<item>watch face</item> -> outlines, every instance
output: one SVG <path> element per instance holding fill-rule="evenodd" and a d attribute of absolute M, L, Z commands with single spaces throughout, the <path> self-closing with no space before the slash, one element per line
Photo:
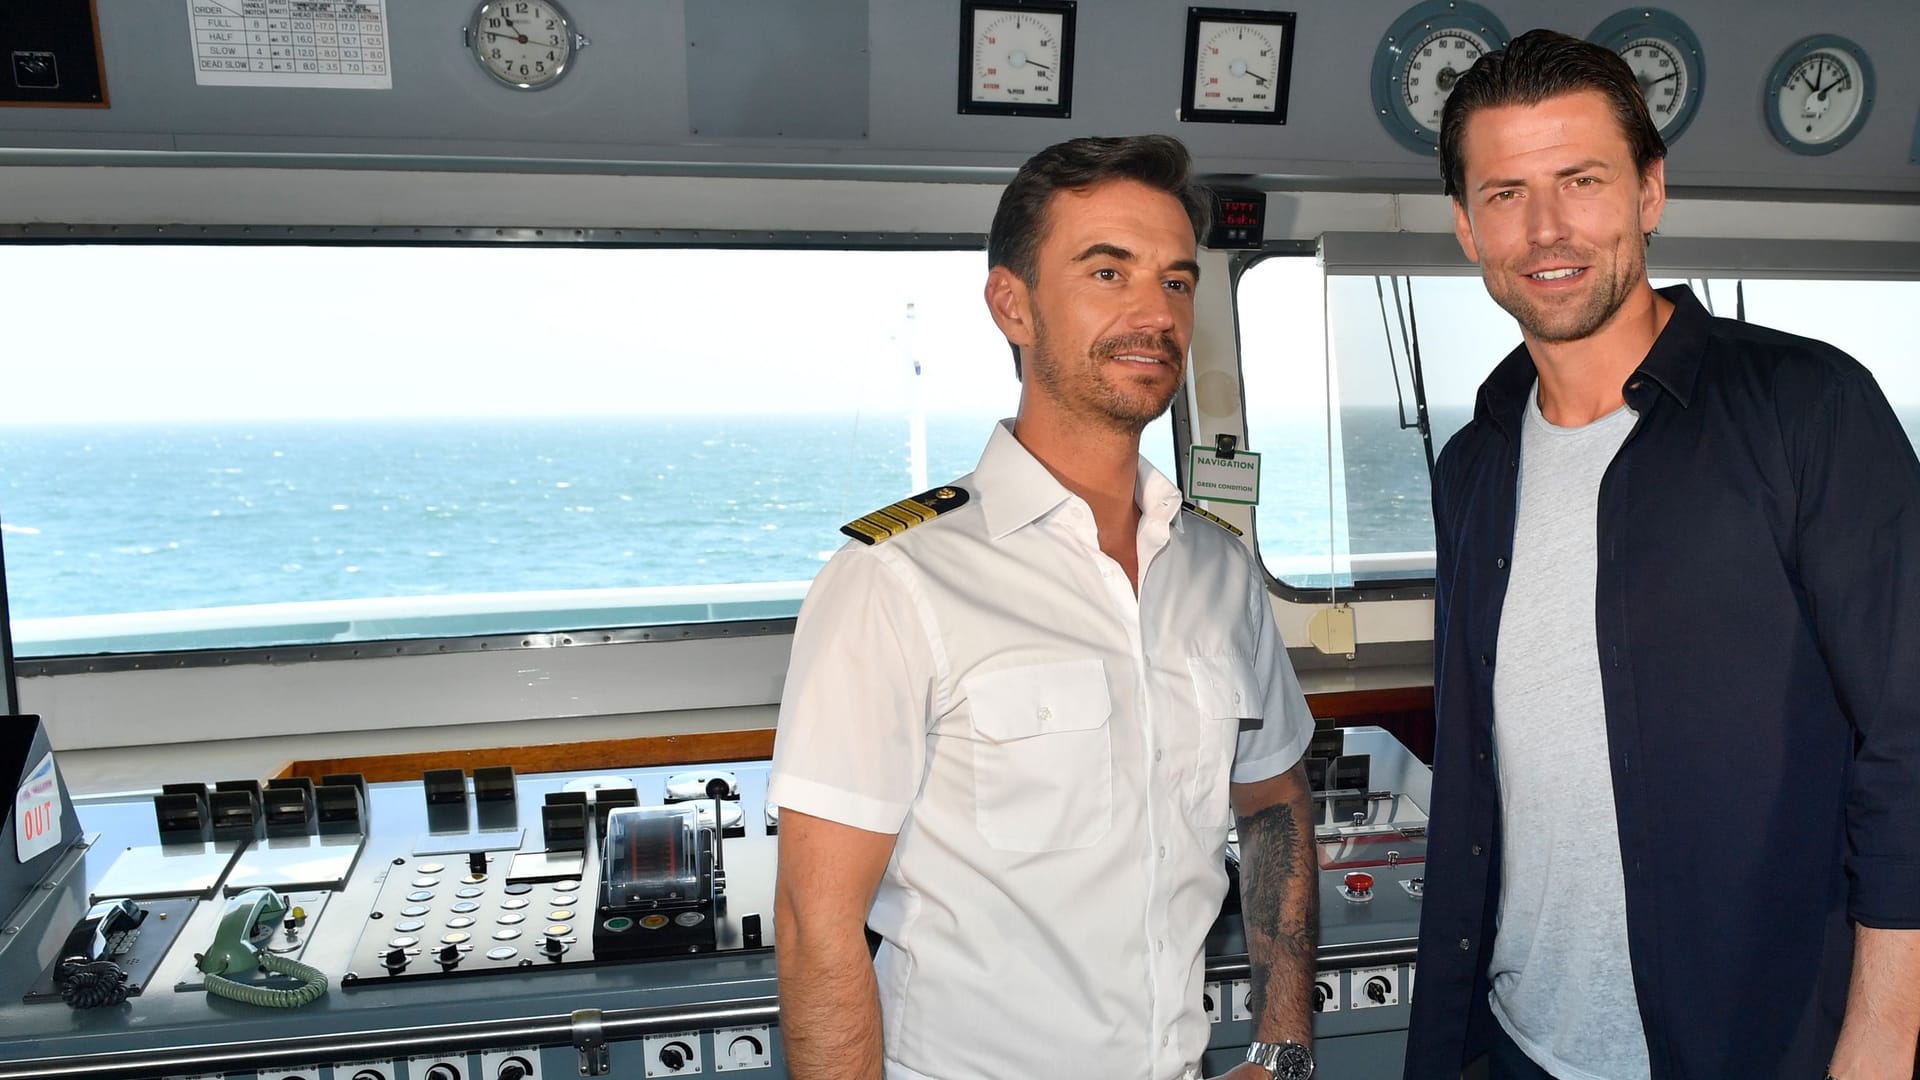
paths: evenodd
<path fill-rule="evenodd" d="M 470 43 L 476 60 L 493 78 L 518 89 L 541 89 L 553 84 L 564 74 L 576 46 L 575 34 L 564 11 L 551 0 L 490 0 L 476 9 Z"/>
<path fill-rule="evenodd" d="M 1864 51 L 1849 41 L 1829 35 L 1806 39 L 1783 54 L 1769 79 L 1768 114 L 1769 127 L 1782 144 L 1800 153 L 1818 154 L 1830 152 L 1846 144 L 1865 124 L 1874 96 L 1873 71 Z"/>
<path fill-rule="evenodd" d="M 1069 116 L 1073 33 L 1073 4 L 1065 3 L 1001 4 L 997 5 L 966 3 L 962 10 L 962 73 L 960 111 L 1057 116 Z"/>
<path fill-rule="evenodd" d="M 1314 1060 L 1310 1050 L 1303 1045 L 1291 1042 L 1282 1045 L 1275 1059 L 1273 1072 L 1276 1080 L 1310 1080 L 1314 1070 Z"/>
<path fill-rule="evenodd" d="M 1428 0 L 1403 14 L 1383 37 L 1375 54 L 1372 78 L 1373 101 L 1376 114 L 1389 134 L 1404 146 L 1424 154 L 1436 153 L 1443 109 L 1458 79 L 1485 53 L 1506 46 L 1507 31 L 1491 13 L 1465 0 Z"/>

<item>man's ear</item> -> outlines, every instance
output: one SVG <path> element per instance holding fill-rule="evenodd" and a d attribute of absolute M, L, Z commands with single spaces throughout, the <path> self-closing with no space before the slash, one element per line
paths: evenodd
<path fill-rule="evenodd" d="M 984 296 L 992 318 L 1009 342 L 1016 346 L 1032 346 L 1034 339 L 1031 294 L 1026 282 L 1006 266 L 995 266 L 990 271 L 985 287 Z"/>
<path fill-rule="evenodd" d="M 1664 172 L 1664 159 L 1655 159 L 1644 172 L 1641 179 L 1640 218 L 1641 233 L 1650 234 L 1656 230 L 1663 215 L 1666 202 L 1666 188 Z"/>
<path fill-rule="evenodd" d="M 1454 216 L 1456 239 L 1466 258 L 1478 265 L 1480 261 L 1469 215 L 1461 201 L 1457 198 L 1452 201 Z"/>

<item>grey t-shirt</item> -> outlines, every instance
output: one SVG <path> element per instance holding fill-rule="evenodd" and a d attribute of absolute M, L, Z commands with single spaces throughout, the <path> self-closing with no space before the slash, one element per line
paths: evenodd
<path fill-rule="evenodd" d="M 1539 412 L 1537 383 L 1525 413 L 1517 515 L 1509 585 L 1502 611 L 1494 686 L 1495 738 L 1503 824 L 1501 904 L 1490 964 L 1492 1012 L 1521 1049 L 1540 1066 L 1563 1080 L 1626 1080 L 1649 1075 L 1649 1059 L 1634 989 L 1626 934 L 1624 890 L 1595 625 L 1598 492 L 1601 478 L 1637 420 L 1628 406 L 1579 428 L 1556 428 Z"/>

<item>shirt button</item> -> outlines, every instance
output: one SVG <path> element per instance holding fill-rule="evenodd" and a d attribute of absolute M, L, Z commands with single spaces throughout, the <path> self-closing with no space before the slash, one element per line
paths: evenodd
<path fill-rule="evenodd" d="M 1154 753 L 1154 759 L 1157 763 L 1163 759 L 1164 753 L 1161 748 L 1155 748 Z"/>
<path fill-rule="evenodd" d="M 1476 843 L 1471 846 L 1471 853 L 1476 856 L 1483 854 L 1483 845 Z"/>
<path fill-rule="evenodd" d="M 1051 712 L 1050 707 L 1042 706 L 1037 711 L 1037 718 L 1042 721 L 1048 721 L 1051 717 Z"/>
<path fill-rule="evenodd" d="M 1155 945 L 1155 953 L 1161 953 L 1164 951 L 1164 942 L 1160 940 L 1156 940 Z"/>
<path fill-rule="evenodd" d="M 1161 1040 L 1161 1046 L 1164 1047 L 1168 1046 L 1170 1042 L 1170 1035 L 1164 1033 Z"/>
<path fill-rule="evenodd" d="M 1461 938 L 1459 944 L 1459 946 L 1462 951 L 1471 951 L 1471 944 L 1470 940 L 1466 938 Z"/>
<path fill-rule="evenodd" d="M 1485 751 L 1478 751 L 1476 757 L 1483 762 L 1487 760 L 1488 756 Z"/>
<path fill-rule="evenodd" d="M 1167 857 L 1167 848 L 1165 845 L 1161 845 L 1158 849 L 1159 858 L 1163 860 Z"/>
<path fill-rule="evenodd" d="M 1497 557 L 1495 563 L 1497 569 L 1504 569 L 1507 564 L 1507 560 L 1503 557 Z"/>
<path fill-rule="evenodd" d="M 1238 705 L 1240 704 L 1242 699 L 1240 694 L 1235 691 L 1232 695 L 1233 704 Z"/>

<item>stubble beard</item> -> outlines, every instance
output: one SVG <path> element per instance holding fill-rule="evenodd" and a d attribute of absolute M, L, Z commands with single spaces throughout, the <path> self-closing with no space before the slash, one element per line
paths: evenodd
<path fill-rule="evenodd" d="M 1508 312 L 1533 340 L 1558 344 L 1586 339 L 1604 326 L 1625 303 L 1639 280 L 1645 279 L 1645 257 L 1581 258 L 1562 248 L 1549 254 L 1564 255 L 1567 262 L 1586 264 L 1588 274 L 1596 278 L 1576 305 L 1545 305 L 1531 301 L 1519 279 L 1526 276 L 1516 268 L 1508 274 L 1488 274 L 1483 270 L 1483 282 L 1498 305 Z"/>
<path fill-rule="evenodd" d="M 1183 374 L 1184 353 L 1170 334 L 1139 334 L 1100 339 L 1092 344 L 1077 373 L 1068 373 L 1055 355 L 1045 323 L 1035 314 L 1033 356 L 1027 366 L 1037 386 L 1073 413 L 1090 417 L 1103 426 L 1134 436 L 1167 411 L 1179 386 L 1178 378 L 1164 393 L 1142 400 L 1140 395 L 1128 393 L 1105 377 L 1104 367 L 1114 355 L 1131 351 L 1148 351 L 1171 357 L 1177 373 Z M 1070 376 L 1085 386 L 1077 395 L 1068 384 Z"/>

